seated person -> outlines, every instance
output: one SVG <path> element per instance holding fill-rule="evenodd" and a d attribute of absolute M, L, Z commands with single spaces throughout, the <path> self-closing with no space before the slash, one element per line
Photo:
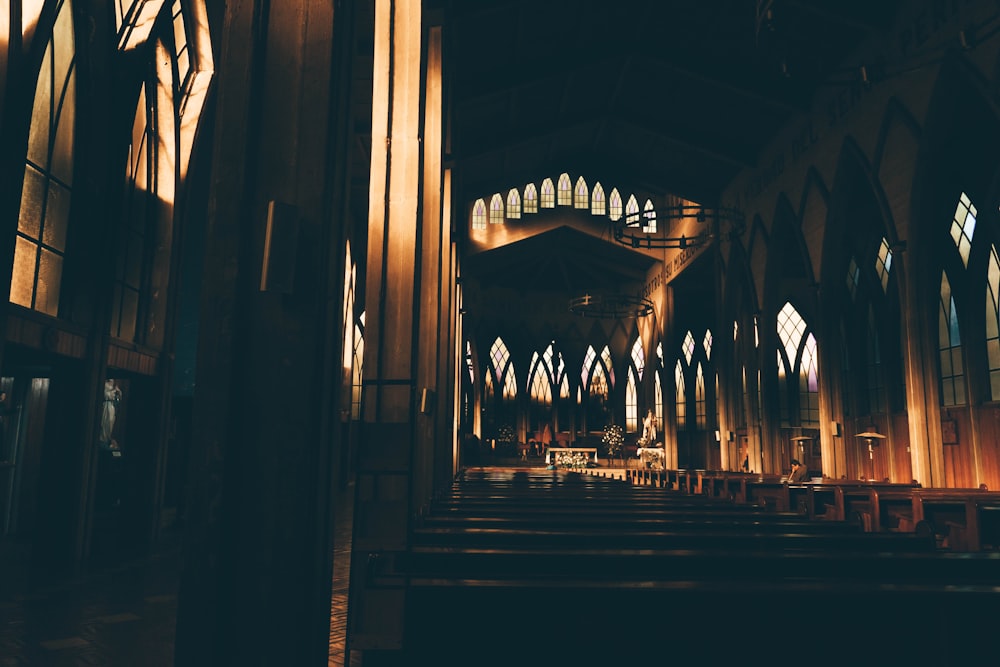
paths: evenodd
<path fill-rule="evenodd" d="M 808 469 L 797 460 L 793 458 L 791 461 L 791 472 L 789 475 L 787 480 L 789 484 L 797 484 L 805 482 L 808 478 Z"/>

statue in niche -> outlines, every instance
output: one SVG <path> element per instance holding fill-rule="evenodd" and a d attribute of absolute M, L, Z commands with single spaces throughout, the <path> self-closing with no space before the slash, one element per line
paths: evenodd
<path fill-rule="evenodd" d="M 122 392 L 114 380 L 109 378 L 105 381 L 103 396 L 103 404 L 98 441 L 100 445 L 106 448 L 112 448 L 113 441 L 112 436 L 116 418 L 117 407 L 122 398 Z"/>
<path fill-rule="evenodd" d="M 643 421 L 643 428 L 642 439 L 647 447 L 652 447 L 656 445 L 657 427 L 657 421 L 653 410 L 649 409 L 646 416 Z"/>

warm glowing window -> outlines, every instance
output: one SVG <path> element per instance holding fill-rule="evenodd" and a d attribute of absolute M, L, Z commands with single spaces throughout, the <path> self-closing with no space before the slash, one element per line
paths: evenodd
<path fill-rule="evenodd" d="M 733 339 L 734 343 L 738 338 L 739 330 L 739 324 L 737 320 L 734 320 L 733 325 Z"/>
<path fill-rule="evenodd" d="M 10 302 L 54 316 L 58 315 L 62 273 L 65 254 L 73 177 L 75 91 L 76 75 L 71 3 L 67 0 L 59 6 L 51 38 L 46 47 L 35 89 L 16 237 L 10 292 Z"/>
<path fill-rule="evenodd" d="M 502 224 L 504 221 L 504 206 L 502 197 L 498 192 L 491 197 L 489 216 L 489 222 L 492 224 Z"/>
<path fill-rule="evenodd" d="M 634 369 L 630 366 L 627 373 L 626 393 L 625 400 L 626 432 L 636 432 L 638 429 L 638 411 L 637 388 L 637 382 Z"/>
<path fill-rule="evenodd" d="M 501 338 L 497 337 L 491 347 L 489 362 L 496 379 L 496 383 L 502 390 L 502 399 L 506 402 L 515 400 L 517 396 L 517 385 L 514 367 L 507 347 Z"/>
<path fill-rule="evenodd" d="M 358 420 L 361 416 L 361 405 L 363 382 L 364 338 L 365 311 L 361 313 L 358 323 L 355 325 L 354 336 L 354 347 L 352 381 L 352 407 L 351 409 L 352 419 Z"/>
<path fill-rule="evenodd" d="M 960 197 L 953 220 L 950 231 L 951 236 L 958 250 L 964 264 L 967 268 L 976 222 L 977 210 L 966 193 L 962 192 Z"/>
<path fill-rule="evenodd" d="M 887 240 L 883 237 L 876 260 L 876 271 L 879 276 L 884 293 L 887 291 L 892 261 L 892 253 Z"/>
<path fill-rule="evenodd" d="M 613 388 L 615 384 L 615 372 L 609 347 L 605 345 L 601 354 L 601 359 L 607 371 L 611 387 Z"/>
<path fill-rule="evenodd" d="M 577 181 L 574 190 L 574 207 L 578 209 L 587 209 L 589 206 L 589 190 L 586 182 L 581 175 Z"/>
<path fill-rule="evenodd" d="M 606 212 L 606 204 L 604 191 L 600 182 L 597 182 L 594 187 L 591 197 L 591 214 L 597 216 L 603 216 Z"/>
<path fill-rule="evenodd" d="M 536 188 L 533 183 L 530 183 L 525 186 L 524 194 L 523 209 L 525 214 L 538 212 L 538 197 Z"/>
<path fill-rule="evenodd" d="M 964 367 L 962 355 L 962 347 L 958 317 L 954 298 L 947 275 L 943 273 L 941 282 L 939 324 L 939 347 L 941 404 L 945 406 L 964 405 L 966 401 L 965 396 Z"/>
<path fill-rule="evenodd" d="M 643 233 L 655 233 L 657 229 L 657 223 L 656 214 L 651 200 L 647 199 L 644 205 L 643 216 Z"/>
<path fill-rule="evenodd" d="M 466 346 L 466 363 L 470 378 L 470 382 L 475 383 L 475 378 L 473 358 L 471 344 L 471 342 L 467 341 Z"/>
<path fill-rule="evenodd" d="M 810 333 L 806 338 L 802 353 L 799 383 L 799 418 L 801 424 L 819 425 L 819 401 L 817 344 L 814 336 Z"/>
<path fill-rule="evenodd" d="M 661 372 L 664 367 L 664 361 L 663 356 L 662 343 L 657 343 L 656 353 L 658 362 L 654 375 L 654 396 L 656 416 L 660 424 L 664 423 L 663 406 L 663 393 L 661 376 Z"/>
<path fill-rule="evenodd" d="M 688 365 L 690 366 L 696 346 L 695 340 L 690 330 L 686 332 L 686 334 L 682 344 L 682 352 Z"/>
<path fill-rule="evenodd" d="M 710 360 L 711 356 L 713 340 L 711 330 L 707 330 L 703 339 L 703 346 L 706 355 L 706 359 Z"/>
<path fill-rule="evenodd" d="M 174 51 L 177 67 L 177 80 L 179 87 L 183 88 L 192 69 L 191 54 L 189 47 L 187 30 L 185 26 L 185 16 L 182 6 L 181 0 L 173 0 L 172 15 L 174 39 Z"/>
<path fill-rule="evenodd" d="M 642 380 L 645 364 L 644 352 L 642 346 L 640 338 L 636 338 L 631 350 L 631 358 L 640 382 Z"/>
<path fill-rule="evenodd" d="M 625 209 L 626 223 L 627 226 L 638 226 L 640 222 L 639 209 L 638 203 L 634 195 L 630 195 Z"/>
<path fill-rule="evenodd" d="M 483 199 L 477 199 L 473 206 L 472 225 L 474 230 L 481 230 L 486 229 L 486 207 Z"/>
<path fill-rule="evenodd" d="M 695 386 L 696 427 L 704 430 L 707 426 L 707 411 L 705 381 L 703 368 L 701 362 L 696 365 Z"/>
<path fill-rule="evenodd" d="M 682 429 L 686 424 L 686 397 L 684 376 L 682 363 L 679 359 L 675 365 L 675 385 L 676 423 L 677 427 Z"/>
<path fill-rule="evenodd" d="M 612 221 L 618 221 L 622 216 L 622 202 L 620 194 L 615 187 L 611 192 L 609 199 L 609 216 Z"/>
<path fill-rule="evenodd" d="M 986 338 L 987 356 L 990 380 L 991 398 L 995 401 L 1000 400 L 1000 259 L 995 244 L 991 248 L 987 276 L 986 313 Z"/>
<path fill-rule="evenodd" d="M 537 352 L 533 354 L 531 362 L 531 377 L 529 381 L 529 395 L 532 402 L 545 407 L 550 407 L 552 403 L 552 391 L 551 370 Z"/>
<path fill-rule="evenodd" d="M 555 194 L 552 179 L 546 178 L 542 183 L 541 187 L 540 198 L 541 208 L 554 208 L 555 204 Z"/>
<path fill-rule="evenodd" d="M 558 205 L 563 206 L 568 206 L 572 205 L 573 199 L 573 191 L 570 178 L 566 172 L 560 175 L 558 182 L 558 194 L 557 192 Z"/>
<path fill-rule="evenodd" d="M 799 346 L 806 328 L 806 324 L 795 308 L 787 301 L 779 313 L 777 319 L 777 330 L 780 342 L 785 350 L 790 367 L 794 367 L 797 358 Z"/>
<path fill-rule="evenodd" d="M 507 197 L 507 217 L 510 219 L 521 219 L 521 200 L 519 191 L 515 188 L 509 190 Z"/>
<path fill-rule="evenodd" d="M 115 270 L 115 281 L 111 317 L 111 335 L 124 340 L 135 340 L 137 323 L 142 295 L 142 285 L 147 269 L 148 242 L 153 232 L 151 228 L 154 222 L 150 217 L 150 190 L 156 190 L 156 153 L 158 146 L 155 134 L 155 122 L 151 123 L 147 114 L 148 107 L 147 95 L 148 85 L 139 90 L 139 98 L 133 119 L 132 138 L 126 170 L 127 180 L 124 201 L 124 214 L 119 249 L 120 257 Z"/>

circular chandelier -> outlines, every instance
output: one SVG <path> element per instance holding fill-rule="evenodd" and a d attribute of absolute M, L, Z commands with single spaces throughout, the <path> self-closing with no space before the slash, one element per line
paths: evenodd
<path fill-rule="evenodd" d="M 742 233 L 746 227 L 743 213 L 733 208 L 692 205 L 679 205 L 628 213 L 613 222 L 613 237 L 619 244 L 638 249 L 685 249 L 708 244 L 720 234 L 724 224 L 728 227 L 727 236 L 731 238 Z M 681 223 L 687 223 L 683 226 L 694 233 L 675 234 Z"/>
<path fill-rule="evenodd" d="M 621 318 L 644 317 L 654 313 L 654 305 L 649 299 L 623 294 L 586 294 L 571 299 L 569 303 L 569 312 L 583 317 L 600 318 Z"/>

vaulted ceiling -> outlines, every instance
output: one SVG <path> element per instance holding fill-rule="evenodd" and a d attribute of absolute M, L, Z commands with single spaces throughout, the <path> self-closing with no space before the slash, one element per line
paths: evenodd
<path fill-rule="evenodd" d="M 823 86 L 860 77 L 860 73 L 843 67 L 852 53 L 871 36 L 886 33 L 901 0 L 443 0 L 436 2 L 444 7 L 446 92 L 450 105 L 450 150 L 459 216 L 466 214 L 463 204 L 565 172 L 648 196 L 672 194 L 704 204 L 716 204 L 727 185 L 744 169 L 756 167 L 761 152 L 789 122 L 810 109 L 814 97 Z M 549 257 L 555 277 L 588 274 L 562 270 L 559 263 L 580 267 L 608 265 L 608 243 L 562 232 L 476 256 L 486 280 L 513 280 L 529 287 L 538 255 Z M 356 216 L 365 216 L 370 136 L 365 136 L 365 97 L 370 103 L 370 41 L 358 41 L 355 74 L 355 181 L 352 197 Z M 359 34 L 368 31 L 366 9 L 359 8 Z"/>

